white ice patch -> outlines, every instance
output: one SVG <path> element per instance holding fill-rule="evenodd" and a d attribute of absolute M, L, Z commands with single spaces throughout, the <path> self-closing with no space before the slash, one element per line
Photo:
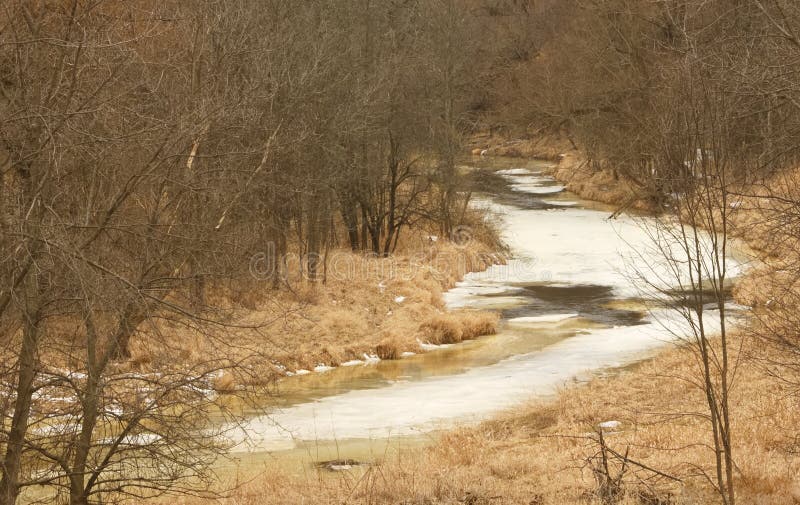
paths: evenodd
<path fill-rule="evenodd" d="M 612 420 L 610 421 L 605 421 L 598 424 L 598 428 L 599 428 L 604 431 L 611 430 L 615 430 L 619 428 L 622 424 L 620 421 Z"/>
<path fill-rule="evenodd" d="M 570 313 L 566 314 L 553 314 L 538 316 L 519 317 L 510 319 L 507 322 L 511 324 L 519 324 L 542 323 L 550 323 L 559 322 L 576 317 L 580 314 L 574 313 Z"/>
<path fill-rule="evenodd" d="M 434 344 L 423 342 L 418 340 L 418 343 L 421 350 L 426 351 L 430 351 L 447 348 L 451 346 L 451 344 Z"/>
<path fill-rule="evenodd" d="M 680 246 L 661 226 L 657 227 L 652 222 L 623 215 L 613 220 L 608 220 L 608 213 L 589 209 L 571 208 L 567 211 L 554 213 L 543 210 L 524 209 L 493 203 L 486 206 L 497 215 L 502 231 L 502 239 L 510 247 L 513 257 L 504 264 L 490 266 L 486 271 L 468 273 L 455 289 L 445 294 L 445 300 L 450 308 L 472 306 L 471 301 L 492 299 L 480 295 L 508 292 L 511 296 L 519 284 L 573 285 L 591 285 L 610 286 L 617 297 L 636 297 L 642 295 L 642 288 L 652 291 L 647 285 L 663 290 L 678 283 L 673 263 L 665 259 L 664 249 L 671 249 L 676 255 L 680 255 Z M 734 258 L 727 258 L 728 275 L 734 278 L 741 270 L 741 265 Z M 707 247 L 710 241 L 707 237 L 700 247 Z"/>
<path fill-rule="evenodd" d="M 509 169 L 499 170 L 494 173 L 501 175 L 537 175 L 541 173 L 540 171 L 532 171 L 528 169 L 524 168 L 517 168 L 513 169 Z"/>
<path fill-rule="evenodd" d="M 562 200 L 543 200 L 543 202 L 549 205 L 557 206 L 562 207 L 570 207 L 577 206 L 578 202 L 574 201 Z"/>
<path fill-rule="evenodd" d="M 559 185 L 548 185 L 544 186 L 538 183 L 519 183 L 517 184 L 512 184 L 512 189 L 516 191 L 533 194 L 544 195 L 556 194 L 564 191 L 566 187 Z"/>
<path fill-rule="evenodd" d="M 514 296 L 515 293 L 523 293 L 524 289 L 516 287 L 490 282 L 482 283 L 472 275 L 468 274 L 464 281 L 459 282 L 443 295 L 446 306 L 450 309 L 469 307 L 480 308 L 490 308 L 498 306 L 511 306 L 526 303 L 526 298 L 519 296 Z"/>
<path fill-rule="evenodd" d="M 104 416 L 114 418 L 119 418 L 124 414 L 124 410 L 122 406 L 118 404 L 110 404 L 104 408 L 103 413 Z"/>
<path fill-rule="evenodd" d="M 354 467 L 353 466 L 349 464 L 331 464 L 327 467 L 332 471 L 343 471 L 350 470 Z"/>
<path fill-rule="evenodd" d="M 724 307 L 726 311 L 742 312 L 746 312 L 752 309 L 750 307 L 732 302 L 724 303 Z M 716 303 L 709 303 L 703 305 L 703 310 L 708 311 L 718 311 L 720 306 Z"/>
<path fill-rule="evenodd" d="M 541 175 L 541 172 L 533 172 L 526 169 L 511 169 L 496 172 L 501 175 L 511 183 L 511 189 L 518 192 L 543 195 L 560 193 L 566 188 L 562 185 L 554 184 L 554 180 L 550 177 Z"/>

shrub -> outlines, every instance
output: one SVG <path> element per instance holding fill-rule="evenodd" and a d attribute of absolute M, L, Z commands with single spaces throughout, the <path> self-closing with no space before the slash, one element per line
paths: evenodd
<path fill-rule="evenodd" d="M 463 331 L 459 320 L 454 314 L 440 314 L 433 317 L 421 325 L 420 328 L 428 342 L 434 344 L 448 344 L 461 342 L 463 339 Z"/>

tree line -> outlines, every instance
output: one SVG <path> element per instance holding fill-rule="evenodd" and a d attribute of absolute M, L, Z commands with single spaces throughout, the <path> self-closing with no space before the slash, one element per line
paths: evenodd
<path fill-rule="evenodd" d="M 208 384 L 221 373 L 238 365 L 226 352 L 224 338 L 204 363 L 181 367 L 179 350 L 166 349 L 163 367 L 150 375 L 130 372 L 125 366 L 134 338 L 160 340 L 158 323 L 165 321 L 210 334 L 223 333 L 230 320 L 224 310 L 207 301 L 207 290 L 245 275 L 253 252 L 272 251 L 269 270 L 275 288 L 286 284 L 285 252 L 299 251 L 306 279 L 318 279 L 325 249 L 341 245 L 381 257 L 393 253 L 404 230 L 423 225 L 446 237 L 459 224 L 469 198 L 456 160 L 486 98 L 485 80 L 497 60 L 496 19 L 507 19 L 516 2 L 436 0 L 310 0 L 158 0 L 8 0 L 0 13 L 0 330 L 2 340 L 0 450 L 0 504 L 14 504 L 25 489 L 54 489 L 72 505 L 174 492 L 202 493 L 213 476 L 209 464 L 225 448 L 208 427 L 209 418 L 231 415 L 214 402 Z"/>
<path fill-rule="evenodd" d="M 727 259 L 734 231 L 747 237 L 766 227 L 760 259 L 782 273 L 778 282 L 772 278 L 767 306 L 756 308 L 750 329 L 761 350 L 772 349 L 778 353 L 759 355 L 782 380 L 797 385 L 798 326 L 796 307 L 797 258 L 792 249 L 796 239 L 796 170 L 800 161 L 800 6 L 793 0 L 720 0 L 702 1 L 571 0 L 560 2 L 540 2 L 536 23 L 526 25 L 532 32 L 529 56 L 508 69 L 497 82 L 495 121 L 508 130 L 562 135 L 584 154 L 589 170 L 608 170 L 664 218 L 654 235 L 659 249 L 688 280 L 678 286 L 687 303 L 678 308 L 693 330 L 684 338 L 697 357 L 700 390 L 705 394 L 714 466 L 706 475 L 718 492 L 721 503 L 734 505 L 738 475 L 730 398 L 741 353 L 732 349 L 726 325 L 726 300 L 730 269 Z M 743 211 L 760 212 L 760 222 L 744 230 L 737 215 Z M 707 326 L 714 321 L 721 329 L 720 339 L 712 339 Z M 679 251 L 665 242 L 680 244 Z"/>

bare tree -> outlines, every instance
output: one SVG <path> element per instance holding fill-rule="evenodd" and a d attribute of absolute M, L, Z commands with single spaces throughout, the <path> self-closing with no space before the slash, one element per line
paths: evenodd
<path fill-rule="evenodd" d="M 253 253 L 268 249 L 274 289 L 288 284 L 286 254 L 292 251 L 302 257 L 302 273 L 312 282 L 324 277 L 324 254 L 345 232 L 351 247 L 389 256 L 396 248 L 402 231 L 414 225 L 454 228 L 468 200 L 455 164 L 473 100 L 467 44 L 477 28 L 457 3 L 450 1 L 370 2 L 293 2 L 288 0 L 73 2 L 9 2 L 0 15 L 0 346 L 3 356 L 0 437 L 0 505 L 13 504 L 25 489 L 46 484 L 76 505 L 109 498 L 133 498 L 168 492 L 201 493 L 213 478 L 209 465 L 225 450 L 224 436 L 208 426 L 214 416 L 237 417 L 214 401 L 212 384 L 221 373 L 248 374 L 245 362 L 258 352 L 229 343 L 221 336 L 237 329 L 235 310 L 214 304 L 207 292 L 241 281 Z M 189 361 L 191 336 L 200 334 L 210 355 Z M 156 357 L 145 365 L 135 361 L 140 347 L 151 346 Z M 183 343 L 171 331 L 190 336 Z"/>

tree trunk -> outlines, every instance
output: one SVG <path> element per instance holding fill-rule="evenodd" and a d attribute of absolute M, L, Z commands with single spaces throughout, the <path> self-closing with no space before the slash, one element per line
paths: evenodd
<path fill-rule="evenodd" d="M 96 356 L 97 337 L 91 314 L 86 316 L 87 341 L 86 345 L 87 355 L 87 365 L 88 374 L 86 388 L 81 398 L 82 408 L 82 418 L 81 431 L 75 444 L 72 471 L 70 477 L 70 505 L 87 505 L 88 501 L 87 490 L 85 486 L 86 467 L 91 446 L 92 437 L 97 421 L 99 408 L 100 378 L 102 371 L 98 367 Z"/>
<path fill-rule="evenodd" d="M 312 202 L 308 217 L 307 232 L 306 270 L 309 281 L 313 282 L 317 281 L 320 258 L 320 211 L 318 202 Z"/>
<path fill-rule="evenodd" d="M 341 202 L 341 212 L 343 221 L 347 229 L 349 243 L 351 250 L 356 251 L 358 250 L 360 246 L 358 230 L 359 226 L 358 221 L 358 217 L 356 212 L 356 208 L 352 201 L 348 200 Z"/>
<path fill-rule="evenodd" d="M 16 396 L 11 424 L 6 445 L 6 453 L 3 460 L 0 482 L 0 505 L 13 505 L 16 501 L 19 491 L 19 476 L 24 443 L 27 435 L 28 421 L 31 409 L 34 384 L 37 368 L 37 357 L 39 334 L 38 312 L 34 314 L 26 314 L 23 332 L 23 338 L 19 358 L 18 382 L 15 392 Z"/>
<path fill-rule="evenodd" d="M 121 316 L 117 330 L 112 337 L 110 356 L 112 360 L 117 361 L 128 359 L 131 357 L 130 346 L 130 340 L 135 332 L 137 327 L 146 319 L 147 311 L 143 306 L 141 308 L 139 300 L 131 300 Z"/>
<path fill-rule="evenodd" d="M 388 217 L 386 225 L 386 235 L 383 249 L 382 256 L 386 257 L 390 254 L 395 233 L 396 233 L 396 214 L 398 182 L 398 174 L 399 162 L 396 155 L 396 146 L 393 140 L 390 140 L 392 152 L 390 156 L 389 168 L 390 172 L 389 191 L 389 198 Z"/>

